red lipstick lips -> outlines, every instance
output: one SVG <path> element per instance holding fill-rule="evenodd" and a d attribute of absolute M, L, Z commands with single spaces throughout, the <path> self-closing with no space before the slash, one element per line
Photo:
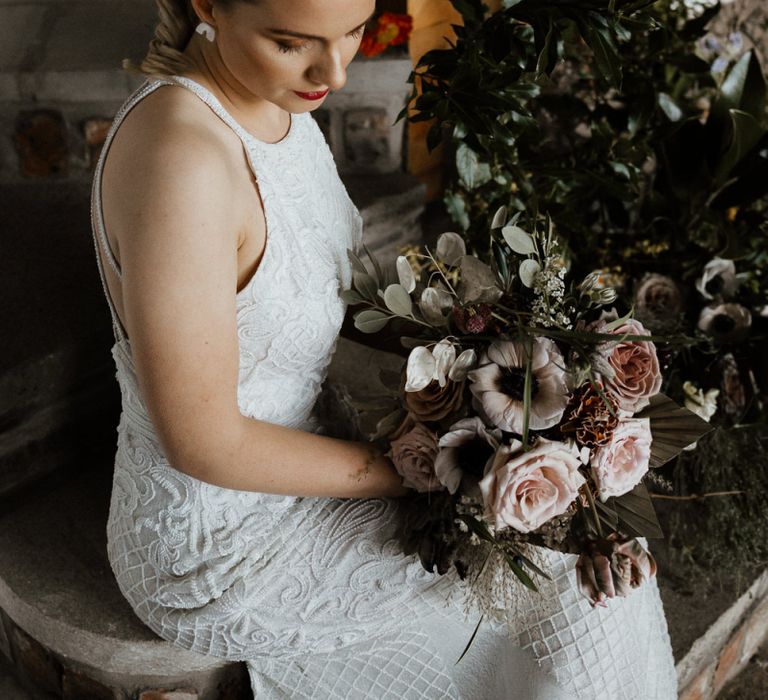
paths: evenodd
<path fill-rule="evenodd" d="M 294 91 L 296 95 L 303 99 L 313 101 L 318 100 L 324 97 L 329 93 L 329 88 L 323 91 L 303 92 Z"/>

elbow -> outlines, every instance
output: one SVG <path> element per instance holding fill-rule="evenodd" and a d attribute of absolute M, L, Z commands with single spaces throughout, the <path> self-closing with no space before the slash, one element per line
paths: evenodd
<path fill-rule="evenodd" d="M 241 458 L 241 446 L 243 442 L 242 420 L 229 422 L 226 428 L 220 425 L 201 425 L 196 421 L 186 426 L 171 426 L 159 437 L 165 458 L 172 468 L 193 478 L 219 487 L 234 488 L 231 482 L 234 467 Z"/>

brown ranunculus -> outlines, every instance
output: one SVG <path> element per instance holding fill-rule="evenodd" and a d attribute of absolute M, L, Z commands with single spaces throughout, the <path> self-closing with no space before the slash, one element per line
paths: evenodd
<path fill-rule="evenodd" d="M 618 403 L 615 397 L 600 385 L 601 395 L 590 382 L 577 389 L 564 413 L 564 420 L 560 427 L 562 433 L 574 437 L 579 446 L 593 448 L 605 445 L 610 442 L 613 432 L 618 424 Z"/>
<path fill-rule="evenodd" d="M 454 382 L 448 379 L 442 388 L 438 381 L 433 380 L 423 389 L 413 392 L 404 392 L 404 402 L 409 412 L 419 421 L 438 421 L 455 412 L 462 404 L 463 392 L 465 381 Z"/>
<path fill-rule="evenodd" d="M 389 455 L 397 471 L 403 478 L 403 485 L 421 492 L 426 492 L 440 490 L 444 488 L 437 478 L 435 472 L 435 460 L 438 452 L 437 435 L 418 422 L 411 430 L 391 442 Z"/>

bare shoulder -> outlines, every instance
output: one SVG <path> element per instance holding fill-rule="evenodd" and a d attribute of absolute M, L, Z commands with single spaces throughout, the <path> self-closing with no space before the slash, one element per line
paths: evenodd
<path fill-rule="evenodd" d="M 248 211 L 253 205 L 251 177 L 239 138 L 211 109 L 189 90 L 176 86 L 162 86 L 146 97 L 128 114 L 119 128 L 106 159 L 102 183 L 102 202 L 107 234 L 119 260 L 126 245 L 143 237 L 177 237 L 200 226 L 219 231 L 217 237 L 235 246 Z"/>
<path fill-rule="evenodd" d="M 230 177 L 236 177 L 243 163 L 242 146 L 237 136 L 215 115 L 211 109 L 189 90 L 176 86 L 161 86 L 135 106 L 121 124 L 106 160 L 104 177 L 106 190 L 112 183 L 128 189 L 157 184 L 152 181 L 157 175 L 170 187 L 203 177 L 206 173 L 210 174 L 209 185 L 219 183 L 225 188 Z"/>

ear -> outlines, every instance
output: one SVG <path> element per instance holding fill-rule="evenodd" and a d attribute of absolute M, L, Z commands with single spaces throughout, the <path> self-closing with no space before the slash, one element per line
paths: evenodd
<path fill-rule="evenodd" d="M 196 14 L 200 22 L 206 22 L 214 27 L 215 27 L 214 10 L 214 0 L 190 0 L 190 3 L 195 14 Z"/>

